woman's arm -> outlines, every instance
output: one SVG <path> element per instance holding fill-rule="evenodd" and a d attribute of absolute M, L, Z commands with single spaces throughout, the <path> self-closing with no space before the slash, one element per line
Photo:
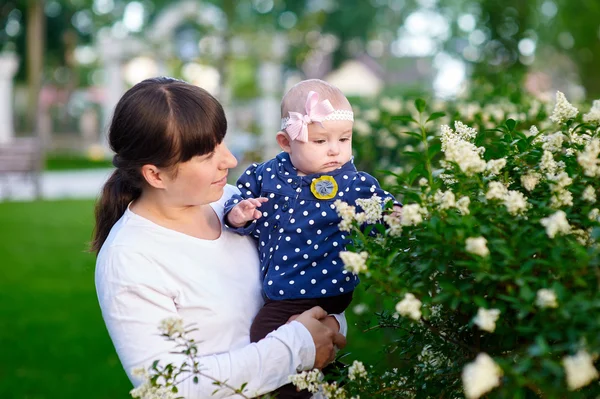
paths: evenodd
<path fill-rule="evenodd" d="M 170 352 L 176 350 L 171 343 L 159 335 L 158 328 L 160 321 L 169 317 L 179 317 L 174 301 L 175 293 L 169 291 L 155 266 L 141 255 L 118 251 L 99 259 L 96 272 L 96 283 L 99 300 L 105 322 L 122 364 L 135 386 L 142 382 L 132 376 L 132 369 L 142 366 L 148 367 L 156 360 L 160 360 L 163 366 L 169 363 L 180 364 L 185 360 L 182 356 Z M 236 389 L 247 383 L 246 388 L 249 396 L 267 393 L 287 383 L 288 376 L 302 370 L 310 369 L 315 365 L 316 355 L 320 364 L 332 359 L 323 353 L 333 352 L 332 337 L 318 330 L 319 326 L 309 325 L 308 329 L 299 322 L 293 322 L 278 329 L 259 342 L 228 352 L 200 357 L 203 373 Z M 197 385 L 191 377 L 179 386 L 179 393 L 187 399 L 213 397 L 229 397 L 233 392 L 223 388 L 213 396 L 216 387 L 213 379 L 200 377 Z M 202 328 L 200 320 L 183 320 L 187 323 L 194 322 L 197 328 Z M 326 348 L 328 341 L 331 349 Z M 322 325 L 315 320 L 315 324 Z"/>

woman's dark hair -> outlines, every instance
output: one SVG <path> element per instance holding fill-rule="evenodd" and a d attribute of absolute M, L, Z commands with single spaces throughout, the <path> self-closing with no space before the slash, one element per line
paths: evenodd
<path fill-rule="evenodd" d="M 91 251 L 98 253 L 114 224 L 121 218 L 129 203 L 139 197 L 145 184 L 141 171 L 143 165 L 150 164 L 162 168 L 170 168 L 195 156 L 210 153 L 221 143 L 226 133 L 227 123 L 223 109 L 219 102 L 206 91 L 198 87 L 176 79 L 164 77 L 159 77 L 145 80 L 137 84 L 125 93 L 116 106 L 109 130 L 108 138 L 110 147 L 115 153 L 113 163 L 116 169 L 105 184 L 95 209 L 96 222 L 91 245 Z"/>

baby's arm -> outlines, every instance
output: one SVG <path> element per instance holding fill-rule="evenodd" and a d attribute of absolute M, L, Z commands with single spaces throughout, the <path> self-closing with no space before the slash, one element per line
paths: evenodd
<path fill-rule="evenodd" d="M 227 225 L 234 228 L 239 228 L 244 226 L 249 222 L 256 220 L 262 217 L 262 213 L 258 210 L 264 202 L 268 201 L 268 199 L 264 197 L 260 197 L 256 198 L 252 198 L 244 199 L 237 203 L 225 216 Z"/>
<path fill-rule="evenodd" d="M 251 223 L 263 216 L 258 209 L 267 199 L 260 196 L 262 186 L 259 178 L 257 175 L 258 164 L 251 164 L 240 177 L 237 182 L 237 186 L 241 194 L 234 194 L 231 198 L 227 200 L 224 206 L 224 215 L 225 225 L 239 234 L 247 235 L 252 233 L 257 223 Z"/>

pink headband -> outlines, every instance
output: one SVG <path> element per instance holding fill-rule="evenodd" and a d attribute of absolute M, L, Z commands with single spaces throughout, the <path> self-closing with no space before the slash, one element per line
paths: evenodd
<path fill-rule="evenodd" d="M 324 100 L 319 103 L 319 93 L 310 90 L 305 106 L 306 115 L 302 115 L 301 113 L 290 111 L 288 117 L 282 119 L 281 128 L 286 130 L 291 139 L 306 142 L 308 141 L 308 124 L 315 122 L 321 122 L 325 120 L 345 120 L 354 121 L 353 112 L 349 110 L 338 110 L 334 109 L 329 100 Z"/>

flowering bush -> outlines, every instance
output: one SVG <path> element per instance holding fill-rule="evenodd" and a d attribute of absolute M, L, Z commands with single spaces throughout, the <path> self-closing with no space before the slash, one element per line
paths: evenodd
<path fill-rule="evenodd" d="M 600 101 L 584 116 L 558 92 L 556 105 L 548 118 L 535 125 L 528 126 L 510 119 L 491 129 L 480 131 L 457 120 L 453 126 L 442 125 L 438 134 L 433 132 L 433 120 L 443 117 L 439 112 L 426 116 L 424 101 L 418 100 L 414 107 L 416 113 L 399 121 L 412 127 L 407 136 L 420 140 L 419 151 L 410 151 L 413 171 L 393 179 L 391 191 L 403 193 L 405 204 L 402 217 L 387 214 L 375 228 L 380 234 L 374 235 L 360 229 L 364 216 L 351 206 L 338 206 L 346 228 L 352 231 L 353 245 L 342 257 L 348 269 L 359 272 L 371 295 L 378 295 L 384 308 L 378 315 L 377 326 L 392 332 L 395 340 L 386 353 L 397 365 L 396 378 L 400 382 L 376 397 L 457 397 L 478 398 L 482 396 L 514 398 L 519 397 L 597 397 L 600 393 L 597 364 L 600 347 L 600 279 L 598 238 L 600 230 L 597 196 L 600 185 Z M 397 130 L 391 117 L 388 131 Z"/>

